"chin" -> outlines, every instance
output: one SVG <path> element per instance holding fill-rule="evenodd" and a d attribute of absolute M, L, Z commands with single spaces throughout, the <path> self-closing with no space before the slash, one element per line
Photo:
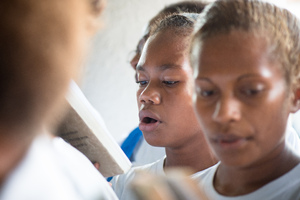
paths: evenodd
<path fill-rule="evenodd" d="M 145 140 L 149 145 L 159 147 L 164 147 L 166 146 L 164 142 L 161 137 L 158 136 L 153 133 L 143 133 Z"/>
<path fill-rule="evenodd" d="M 244 156 L 240 155 L 242 156 L 217 156 L 223 165 L 229 167 L 234 167 L 238 168 L 249 167 L 251 164 L 252 163 L 249 157 L 250 156 Z"/>

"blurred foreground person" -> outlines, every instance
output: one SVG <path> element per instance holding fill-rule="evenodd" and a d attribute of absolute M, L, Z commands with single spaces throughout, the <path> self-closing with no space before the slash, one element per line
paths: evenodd
<path fill-rule="evenodd" d="M 83 0 L 60 0 L 42 1 L 28 0 L 24 1 L 18 0 L 0 1 L 0 16 L 1 20 L 0 27 L 0 113 L 0 199 L 79 199 L 115 199 L 116 197 L 112 190 L 103 177 L 83 155 L 63 141 L 53 137 L 50 133 L 55 129 L 57 120 L 65 108 L 65 94 L 69 86 L 71 79 L 76 79 L 88 46 L 89 40 L 96 29 L 96 18 L 101 11 L 103 6 L 101 1 L 88 2 Z"/>

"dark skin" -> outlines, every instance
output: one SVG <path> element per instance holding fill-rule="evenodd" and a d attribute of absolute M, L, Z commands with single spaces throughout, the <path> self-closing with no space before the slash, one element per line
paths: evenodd
<path fill-rule="evenodd" d="M 140 127 L 147 142 L 151 145 L 165 147 L 167 156 L 165 162 L 165 168 L 174 166 L 189 167 L 195 171 L 200 171 L 209 167 L 216 163 L 215 159 L 212 155 L 205 140 L 200 126 L 193 111 L 192 100 L 192 92 L 193 86 L 192 71 L 189 64 L 188 53 L 190 37 L 174 35 L 173 30 L 164 30 L 149 38 L 145 46 L 137 67 L 137 76 L 139 87 L 137 93 L 137 97 L 140 114 Z M 144 113 L 149 114 L 158 121 L 154 124 L 149 126 L 143 122 Z"/>
<path fill-rule="evenodd" d="M 300 162 L 299 156 L 293 153 L 286 144 L 284 139 L 289 113 L 295 112 L 299 109 L 296 103 L 299 98 L 299 90 L 291 91 L 287 83 L 279 62 L 270 60 L 268 54 L 268 45 L 263 38 L 254 37 L 248 33 L 240 31 L 234 31 L 225 35 L 219 35 L 206 39 L 202 46 L 199 56 L 198 69 L 195 73 L 195 89 L 197 97 L 195 101 L 195 107 L 201 125 L 212 149 L 221 162 L 214 179 L 214 186 L 217 192 L 226 196 L 235 196 L 247 194 L 254 191 L 291 170 Z"/>

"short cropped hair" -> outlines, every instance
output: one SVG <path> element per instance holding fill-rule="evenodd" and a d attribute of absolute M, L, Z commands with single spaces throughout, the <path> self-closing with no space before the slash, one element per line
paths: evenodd
<path fill-rule="evenodd" d="M 168 16 L 177 14 L 186 13 L 201 13 L 204 9 L 207 4 L 208 6 L 208 3 L 200 1 L 181 1 L 167 6 L 163 9 L 155 16 L 149 21 L 148 26 L 147 28 L 148 32 L 147 34 L 143 36 L 144 41 L 145 41 L 149 38 L 150 34 L 150 32 L 153 32 L 152 28 L 153 29 L 155 29 L 157 27 L 157 23 Z M 139 42 L 136 48 L 136 52 L 137 54 L 141 54 L 142 48 L 143 46 L 139 45 L 141 44 Z"/>
<path fill-rule="evenodd" d="M 170 29 L 173 30 L 176 35 L 187 36 L 191 35 L 194 29 L 194 25 L 199 14 L 195 13 L 183 13 L 181 14 L 172 14 L 162 19 L 157 20 L 152 26 L 151 29 L 150 36 L 154 35 L 157 33 L 166 29 Z"/>
<path fill-rule="evenodd" d="M 200 1 L 181 1 L 183 2 L 178 2 L 167 6 L 163 9 L 153 18 L 152 19 L 153 22 L 158 19 L 154 19 L 156 18 L 165 18 L 165 17 L 173 14 L 190 13 L 201 13 L 204 9 L 207 4 L 208 6 L 208 3 Z M 151 25 L 151 22 L 150 23 Z"/>

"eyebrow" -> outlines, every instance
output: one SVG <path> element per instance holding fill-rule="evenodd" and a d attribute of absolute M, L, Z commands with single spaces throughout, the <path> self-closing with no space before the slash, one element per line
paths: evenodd
<path fill-rule="evenodd" d="M 244 78 L 255 77 L 259 77 L 259 75 L 257 74 L 244 74 L 246 75 L 242 75 L 242 76 L 238 78 L 238 82 L 239 81 Z"/>
<path fill-rule="evenodd" d="M 238 81 L 242 80 L 240 79 L 255 77 L 259 77 L 259 75 L 257 74 L 246 74 L 244 75 L 243 75 L 239 77 L 238 76 Z M 197 77 L 196 80 L 205 81 L 212 82 L 209 78 L 203 77 Z"/>
<path fill-rule="evenodd" d="M 159 71 L 164 71 L 168 69 L 179 69 L 183 67 L 180 65 L 168 64 L 164 64 L 158 67 L 159 69 Z M 140 65 L 139 64 L 136 68 L 136 71 L 146 71 L 144 67 Z"/>
<path fill-rule="evenodd" d="M 202 77 L 198 77 L 194 80 L 205 81 L 212 83 L 212 81 L 208 78 Z"/>

